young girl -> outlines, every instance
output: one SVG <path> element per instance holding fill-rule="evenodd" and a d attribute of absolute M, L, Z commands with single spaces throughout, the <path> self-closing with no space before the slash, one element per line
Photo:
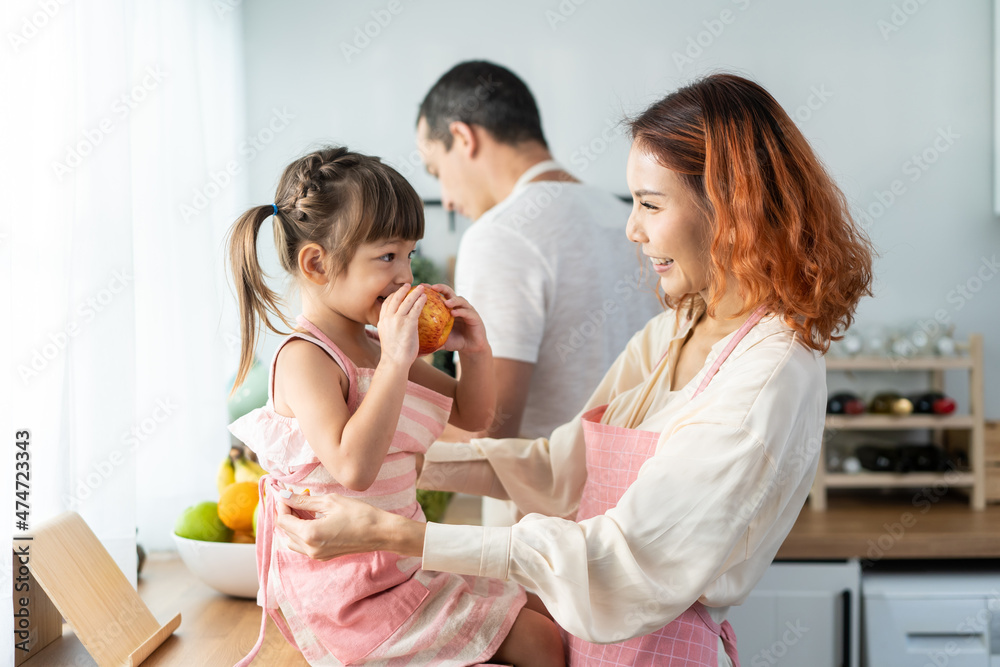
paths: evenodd
<path fill-rule="evenodd" d="M 472 432 L 487 427 L 495 400 L 491 354 L 478 313 L 445 285 L 437 285 L 456 321 L 445 348 L 460 352 L 462 376 L 458 382 L 418 359 L 417 318 L 427 298 L 421 285 L 411 292 L 410 258 L 423 231 L 422 201 L 403 177 L 378 159 L 339 148 L 325 148 L 295 161 L 283 172 L 273 205 L 255 207 L 241 216 L 230 230 L 229 253 L 240 306 L 242 345 L 237 387 L 249 370 L 261 323 L 275 331 L 269 312 L 295 330 L 277 349 L 272 363 L 268 404 L 231 424 L 230 430 L 253 450 L 270 474 L 262 479 L 257 551 L 262 623 L 256 646 L 238 665 L 249 665 L 262 645 L 267 614 L 312 665 L 474 665 L 490 659 L 518 665 L 563 665 L 563 647 L 557 630 L 536 599 L 527 601 L 523 588 L 507 582 L 419 570 L 420 560 L 380 551 L 318 562 L 289 549 L 283 534 L 274 532 L 274 493 L 305 492 L 351 496 L 402 516 L 425 521 L 415 497 L 416 459 L 441 433 L 447 421 Z M 270 217 L 280 265 L 295 278 L 303 300 L 295 328 L 280 311 L 280 297 L 265 284 L 256 249 L 260 227 Z M 378 336 L 366 332 L 366 325 L 377 325 Z"/>

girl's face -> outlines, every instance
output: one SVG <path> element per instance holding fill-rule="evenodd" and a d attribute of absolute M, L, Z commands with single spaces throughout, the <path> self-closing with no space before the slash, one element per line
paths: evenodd
<path fill-rule="evenodd" d="M 333 280 L 327 292 L 327 298 L 334 309 L 350 319 L 366 324 L 377 325 L 383 300 L 404 285 L 413 281 L 410 265 L 417 241 L 397 240 L 387 240 L 373 243 L 361 244 L 344 271 Z"/>
<path fill-rule="evenodd" d="M 651 260 L 652 268 L 660 276 L 660 284 L 667 295 L 674 298 L 697 292 L 707 295 L 712 273 L 710 251 L 711 225 L 684 184 L 680 175 L 662 166 L 644 148 L 633 143 L 627 162 L 627 182 L 633 197 L 633 209 L 626 228 L 628 238 L 641 246 L 642 252 Z"/>

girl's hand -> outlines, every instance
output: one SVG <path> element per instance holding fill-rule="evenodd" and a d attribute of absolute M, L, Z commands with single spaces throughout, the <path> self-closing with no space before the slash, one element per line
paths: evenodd
<path fill-rule="evenodd" d="M 411 285 L 407 284 L 402 286 L 383 302 L 377 327 L 380 341 L 382 359 L 394 364 L 409 368 L 416 359 L 419 346 L 417 323 L 421 311 L 427 299 L 423 286 L 419 286 L 408 294 Z"/>
<path fill-rule="evenodd" d="M 443 347 L 445 350 L 469 353 L 476 353 L 489 349 L 484 325 L 479 315 L 466 299 L 456 295 L 452 288 L 443 284 L 436 284 L 431 287 L 445 298 L 445 304 L 455 319 L 455 323 L 449 336 Z"/>

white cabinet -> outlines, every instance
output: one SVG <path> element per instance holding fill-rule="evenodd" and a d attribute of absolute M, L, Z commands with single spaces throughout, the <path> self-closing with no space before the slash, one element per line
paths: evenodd
<path fill-rule="evenodd" d="M 875 667 L 1000 667 L 1000 572 L 959 573 L 952 572 L 900 573 L 885 572 L 866 574 L 864 578 L 864 616 L 866 664 Z"/>
<path fill-rule="evenodd" d="M 859 619 L 860 567 L 857 560 L 835 562 L 774 562 L 745 602 L 732 608 L 727 616 L 736 633 L 741 664 L 745 667 L 857 667 L 859 663 Z"/>

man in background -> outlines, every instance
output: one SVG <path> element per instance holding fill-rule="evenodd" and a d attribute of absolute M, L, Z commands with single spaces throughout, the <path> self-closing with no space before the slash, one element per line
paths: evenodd
<path fill-rule="evenodd" d="M 466 440 L 472 437 L 547 437 L 554 428 L 574 418 L 629 339 L 663 308 L 651 287 L 641 285 L 637 250 L 624 233 L 631 206 L 606 191 L 581 183 L 553 160 L 542 131 L 537 104 L 525 83 L 508 69 L 482 60 L 458 64 L 436 81 L 419 108 L 416 142 L 428 172 L 440 181 L 442 204 L 475 222 L 461 238 L 455 266 L 455 291 L 469 300 L 482 317 L 493 352 L 497 389 L 495 419 L 487 431 L 473 435 L 450 427 L 441 439 Z M 484 498 L 483 525 L 510 525 L 518 517 L 512 503 Z"/>

